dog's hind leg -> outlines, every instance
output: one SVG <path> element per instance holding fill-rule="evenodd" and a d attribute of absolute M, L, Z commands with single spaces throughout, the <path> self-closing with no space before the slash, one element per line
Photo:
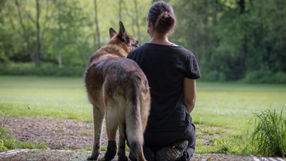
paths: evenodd
<path fill-rule="evenodd" d="M 126 133 L 126 128 L 125 121 L 123 124 L 122 122 L 119 126 L 119 146 L 118 157 L 118 161 L 128 161 L 128 157 L 127 159 L 125 152 L 125 147 L 126 143 L 125 145 Z"/>
<path fill-rule="evenodd" d="M 99 109 L 99 108 L 94 105 L 93 106 L 93 119 L 94 131 L 94 135 L 93 133 L 94 137 L 93 148 L 92 154 L 86 159 L 89 160 L 97 160 L 100 153 L 100 138 L 102 129 L 103 119 L 103 115 Z"/>
<path fill-rule="evenodd" d="M 146 161 L 143 151 L 143 149 L 142 147 L 138 153 L 138 160 L 141 161 Z M 143 117 L 142 120 L 142 124 L 143 122 L 142 129 L 143 127 L 142 131 L 146 131 L 145 130 L 147 123 L 148 118 L 147 117 Z"/>
<path fill-rule="evenodd" d="M 148 86 L 146 85 L 140 88 L 144 89 L 145 86 L 145 90 L 143 91 L 141 91 L 140 96 L 140 107 L 141 111 L 142 127 L 142 131 L 144 132 L 146 128 L 148 118 L 149 114 L 150 106 L 150 96 L 149 92 L 145 92 L 148 91 Z M 138 154 L 138 160 L 140 161 L 144 161 L 146 160 L 143 153 L 143 149 L 141 148 Z"/>
<path fill-rule="evenodd" d="M 114 104 L 110 102 L 106 102 L 106 128 L 108 139 L 108 143 L 107 150 L 104 157 L 105 159 L 105 161 L 109 161 L 113 159 L 115 157 L 117 149 L 116 144 L 116 132 L 118 127 L 119 121 L 118 117 L 119 111 L 118 111 L 113 107 L 115 106 L 110 106 L 110 104 Z"/>

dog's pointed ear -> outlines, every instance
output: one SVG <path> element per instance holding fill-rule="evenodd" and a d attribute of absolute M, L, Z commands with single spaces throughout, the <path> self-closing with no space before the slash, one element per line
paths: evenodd
<path fill-rule="evenodd" d="M 112 28 L 109 29 L 110 38 L 111 38 L 117 34 L 117 32 Z"/>
<path fill-rule="evenodd" d="M 126 43 L 127 45 L 129 42 L 129 38 L 126 31 L 124 26 L 122 22 L 120 20 L 119 24 L 120 28 L 118 35 L 118 39 Z"/>
<path fill-rule="evenodd" d="M 127 34 L 124 26 L 122 22 L 120 20 L 119 24 L 120 28 L 119 33 L 120 36 L 127 36 Z"/>

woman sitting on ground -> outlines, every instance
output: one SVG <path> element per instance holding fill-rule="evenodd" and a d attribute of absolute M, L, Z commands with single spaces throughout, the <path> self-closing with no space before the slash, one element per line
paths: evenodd
<path fill-rule="evenodd" d="M 195 127 L 190 116 L 195 104 L 195 100 L 196 88 L 195 79 L 201 78 L 198 64 L 193 54 L 188 50 L 169 41 L 168 37 L 174 28 L 176 21 L 173 9 L 168 3 L 160 1 L 161 2 L 155 2 L 151 7 L 148 14 L 147 31 L 151 38 L 149 42 L 129 53 L 128 58 L 136 61 L 148 78 L 151 94 L 151 107 L 150 114 L 144 136 L 144 155 L 148 161 L 188 161 L 193 156 L 195 148 Z"/>

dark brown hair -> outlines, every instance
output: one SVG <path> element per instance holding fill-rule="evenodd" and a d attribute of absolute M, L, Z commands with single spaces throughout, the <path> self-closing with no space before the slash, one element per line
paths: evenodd
<path fill-rule="evenodd" d="M 150 7 L 148 15 L 148 19 L 150 20 L 154 27 L 155 31 L 156 31 L 159 33 L 165 34 L 169 34 L 173 29 L 176 23 L 176 20 L 173 9 L 171 5 L 163 1 L 158 1 L 160 2 L 156 2 Z"/>

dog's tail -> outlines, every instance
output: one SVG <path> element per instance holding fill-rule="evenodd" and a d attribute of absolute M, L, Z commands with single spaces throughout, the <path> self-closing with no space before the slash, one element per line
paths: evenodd
<path fill-rule="evenodd" d="M 141 91 L 140 86 L 141 82 L 133 81 L 131 85 L 131 88 L 129 92 L 128 91 L 129 96 L 127 97 L 126 116 L 126 132 L 128 144 L 130 149 L 130 153 L 129 158 L 133 161 L 137 159 L 138 152 L 140 151 L 143 145 L 143 124 L 141 114 L 141 102 L 140 95 Z"/>

